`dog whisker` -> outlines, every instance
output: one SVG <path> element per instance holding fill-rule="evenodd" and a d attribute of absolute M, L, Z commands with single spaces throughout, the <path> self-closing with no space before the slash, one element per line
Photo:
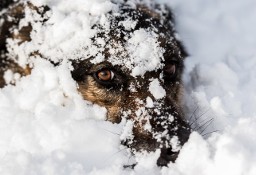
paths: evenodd
<path fill-rule="evenodd" d="M 210 126 L 214 119 L 212 118 L 208 120 L 204 123 L 198 127 L 194 129 L 197 131 L 201 130 L 203 127 L 203 130 L 207 129 L 208 126 Z"/>
<path fill-rule="evenodd" d="M 110 157 L 105 158 L 103 162 L 105 162 L 110 159 L 112 158 L 123 151 L 127 149 L 128 148 L 125 148 L 121 149 L 117 151 L 110 155 L 108 156 Z"/>
<path fill-rule="evenodd" d="M 189 118 L 189 121 L 191 121 L 193 116 L 194 116 L 196 112 L 199 108 L 198 105 L 195 110 L 193 112 Z M 190 124 L 190 126 L 191 126 L 191 125 Z"/>
<path fill-rule="evenodd" d="M 198 116 L 195 116 L 195 120 L 191 123 L 190 124 L 191 128 L 195 123 L 196 125 L 196 122 L 200 119 L 207 113 L 210 111 L 210 108 L 209 108 L 201 114 L 197 117 Z"/>
<path fill-rule="evenodd" d="M 201 135 L 204 137 L 207 135 L 209 135 L 213 133 L 220 132 L 220 130 L 216 130 L 212 131 Z"/>
<path fill-rule="evenodd" d="M 121 136 L 121 134 L 113 132 L 109 130 L 102 128 L 104 130 L 112 134 L 116 135 Z"/>

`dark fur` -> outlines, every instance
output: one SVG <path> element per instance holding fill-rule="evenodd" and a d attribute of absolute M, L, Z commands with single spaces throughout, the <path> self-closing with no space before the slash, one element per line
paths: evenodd
<path fill-rule="evenodd" d="M 107 119 L 112 122 L 117 123 L 124 117 L 134 122 L 133 132 L 135 137 L 131 140 L 127 139 L 122 141 L 123 144 L 135 151 L 145 150 L 153 151 L 161 147 L 161 154 L 158 160 L 158 165 L 166 165 L 170 161 L 174 161 L 178 155 L 178 151 L 172 151 L 171 144 L 167 141 L 174 136 L 177 136 L 181 146 L 187 141 L 190 133 L 190 129 L 188 125 L 184 120 L 180 100 L 182 92 L 181 81 L 181 77 L 183 69 L 183 62 L 186 54 L 180 42 L 174 38 L 175 31 L 170 23 L 173 19 L 171 12 L 166 8 L 161 8 L 156 4 L 153 10 L 142 4 L 138 5 L 136 9 L 134 9 L 124 2 L 120 7 L 121 16 L 115 16 L 110 13 L 108 14 L 111 21 L 110 31 L 105 31 L 100 24 L 91 27 L 101 30 L 92 40 L 93 42 L 97 38 L 103 38 L 107 43 L 102 53 L 105 57 L 105 61 L 99 64 L 90 63 L 92 58 L 77 61 L 73 61 L 73 67 L 72 76 L 78 83 L 80 92 L 85 99 L 102 106 L 106 107 L 108 111 Z M 124 66 L 114 66 L 107 60 L 111 55 L 108 48 L 114 48 L 115 43 L 122 46 L 126 43 L 125 37 L 129 38 L 134 31 L 142 28 L 145 29 L 154 30 L 159 36 L 160 45 L 165 49 L 164 58 L 164 68 L 149 72 L 142 77 L 140 76 L 134 77 L 130 75 L 131 71 Z M 23 10 L 24 6 L 22 3 L 11 7 L 6 11 L 2 18 L 4 21 L 0 35 L 0 49 L 2 53 L 0 61 L 1 70 L 0 73 L 0 85 L 4 86 L 4 79 L 1 78 L 6 70 L 10 69 L 14 72 L 18 72 L 23 75 L 28 74 L 30 68 L 26 69 L 20 67 L 15 62 L 15 58 L 7 58 L 7 51 L 5 43 L 6 38 L 13 38 L 18 37 L 22 42 L 31 40 L 29 34 L 31 30 L 31 26 L 23 27 L 16 36 L 8 29 L 17 27 L 20 19 L 24 16 Z M 159 78 L 162 73 L 161 85 L 165 89 L 167 96 L 162 99 L 156 100 L 148 90 L 150 79 L 155 78 Z M 95 77 L 97 72 L 103 68 L 111 70 L 115 73 L 115 79 L 107 83 L 102 83 Z M 127 31 L 118 25 L 118 22 L 123 20 L 128 16 L 133 18 L 131 19 L 140 21 L 133 30 Z M 144 119 L 137 116 L 134 112 L 143 106 L 149 117 Z M 145 107 L 147 96 L 154 100 L 154 107 Z M 147 131 L 143 128 L 148 119 L 152 127 L 152 132 Z M 161 136 L 160 140 L 156 139 L 155 135 L 159 135 L 167 130 L 167 136 Z M 49 9 L 45 6 L 43 10 L 37 12 L 42 14 Z M 128 88 L 133 85 L 137 91 L 132 91 Z M 126 59 L 125 54 L 120 54 L 120 59 Z M 26 4 L 35 10 L 39 10 L 31 4 Z M 167 10 L 161 16 L 159 10 Z M 8 16 L 12 16 L 14 20 L 8 21 Z M 173 66 L 176 72 L 173 75 Z M 175 121 L 170 120 L 172 115 Z M 40 53 L 30 53 L 40 55 Z M 138 103 L 139 98 L 142 103 Z M 97 46 L 97 42 L 93 43 Z M 5 4 L 0 7 L 5 7 Z"/>

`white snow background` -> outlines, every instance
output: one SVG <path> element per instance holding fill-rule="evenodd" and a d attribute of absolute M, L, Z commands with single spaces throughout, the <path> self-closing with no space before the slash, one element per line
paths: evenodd
<path fill-rule="evenodd" d="M 161 168 L 156 166 L 159 150 L 154 153 L 131 156 L 120 144 L 120 139 L 126 131 L 125 122 L 118 124 L 113 124 L 104 120 L 106 110 L 83 100 L 76 90 L 76 85 L 69 72 L 69 65 L 64 63 L 57 68 L 45 61 L 36 58 L 31 76 L 24 77 L 14 86 L 10 85 L 0 90 L 0 175 L 69 175 L 92 174 L 139 174 L 204 175 L 256 175 L 256 169 L 256 39 L 255 35 L 256 27 L 256 0 L 159 0 L 160 3 L 166 3 L 172 7 L 176 16 L 177 28 L 179 35 L 190 55 L 186 59 L 184 77 L 185 94 L 184 101 L 187 117 L 198 132 L 194 132 L 182 149 L 176 163 L 170 163 L 168 167 Z M 86 26 L 87 20 L 76 17 L 82 16 L 89 11 L 96 16 L 109 10 L 112 5 L 106 0 L 67 0 L 63 1 L 53 0 L 32 0 L 36 4 L 49 4 L 56 13 L 52 21 L 60 26 L 70 24 L 77 26 L 79 35 L 83 28 L 79 28 L 80 24 Z M 55 36 L 55 40 L 49 40 L 48 47 L 42 48 L 56 53 L 56 57 L 61 55 L 50 48 L 60 48 L 56 51 L 81 44 L 78 36 L 67 28 L 65 35 L 79 41 L 71 46 L 67 45 L 65 38 L 52 31 L 51 35 Z M 124 169 L 122 165 L 132 163 L 134 158 L 139 162 L 134 169 Z M 11 74 L 5 76 L 10 79 Z M 71 12 L 70 16 L 64 15 Z M 25 61 L 20 59 L 21 64 Z"/>

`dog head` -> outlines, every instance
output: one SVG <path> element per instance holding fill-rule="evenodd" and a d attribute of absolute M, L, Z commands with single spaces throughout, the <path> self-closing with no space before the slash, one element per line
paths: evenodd
<path fill-rule="evenodd" d="M 180 101 L 182 94 L 182 84 L 181 79 L 183 68 L 183 62 L 186 54 L 181 44 L 176 38 L 175 32 L 173 26 L 173 18 L 171 12 L 167 7 L 155 4 L 139 4 L 132 1 L 117 2 L 113 1 L 117 8 L 110 11 L 94 21 L 91 27 L 95 32 L 89 39 L 91 45 L 84 46 L 82 52 L 82 58 L 70 60 L 73 66 L 72 76 L 78 85 L 78 89 L 84 99 L 104 107 L 107 109 L 107 120 L 118 124 L 124 117 L 128 122 L 132 129 L 133 134 L 123 139 L 122 143 L 128 147 L 133 151 L 139 151 L 143 150 L 150 151 L 161 149 L 161 153 L 157 163 L 161 166 L 166 165 L 171 161 L 175 160 L 178 154 L 180 148 L 188 139 L 190 132 L 189 126 L 184 119 Z M 27 4 L 19 4 L 8 11 L 6 16 L 12 16 L 15 21 L 6 21 L 3 25 L 3 29 L 0 35 L 11 38 L 18 38 L 20 42 L 18 44 L 31 40 L 30 33 L 33 30 L 31 25 L 25 26 L 20 29 L 18 28 L 19 20 L 24 17 L 24 5 L 42 15 L 50 9 L 46 7 L 38 8 L 29 3 Z M 6 61 L 0 63 L 4 65 L 4 70 L 11 69 L 22 74 L 27 74 L 10 58 L 6 67 Z M 4 37 L 0 38 L 0 46 L 1 50 L 7 50 L 5 46 Z M 36 51 L 30 54 L 44 57 L 44 54 Z M 18 30 L 14 33 L 10 32 L 9 28 L 17 28 Z M 47 21 L 47 18 L 43 18 L 42 24 Z"/>
<path fill-rule="evenodd" d="M 175 32 L 172 25 L 173 20 L 170 10 L 165 7 L 155 5 L 151 8 L 142 4 L 134 6 L 125 3 L 120 5 L 117 13 L 111 12 L 106 15 L 108 25 L 104 23 L 94 25 L 93 28 L 97 29 L 97 33 L 91 39 L 94 46 L 98 52 L 92 57 L 79 61 L 73 63 L 74 69 L 72 73 L 73 77 L 78 83 L 80 92 L 85 99 L 107 108 L 107 120 L 116 123 L 120 122 L 123 117 L 132 122 L 133 132 L 133 136 L 124 139 L 122 143 L 136 151 L 142 150 L 153 151 L 161 147 L 161 154 L 158 160 L 158 165 L 167 165 L 168 162 L 176 159 L 180 146 L 186 142 L 190 133 L 189 125 L 184 121 L 180 101 L 182 88 L 181 77 L 183 66 L 183 62 L 186 54 L 181 44 L 175 37 Z"/>

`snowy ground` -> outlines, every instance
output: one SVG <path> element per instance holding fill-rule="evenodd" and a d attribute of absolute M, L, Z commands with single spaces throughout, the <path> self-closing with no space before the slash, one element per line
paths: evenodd
<path fill-rule="evenodd" d="M 256 27 L 256 0 L 214 0 L 160 0 L 173 7 L 177 20 L 177 29 L 190 55 L 186 60 L 186 67 L 184 75 L 185 94 L 184 101 L 187 117 L 199 133 L 194 132 L 181 151 L 176 163 L 170 163 L 168 167 L 160 168 L 155 165 L 159 152 L 152 153 L 148 155 L 143 154 L 135 156 L 139 164 L 133 169 L 123 169 L 123 164 L 129 164 L 134 158 L 119 145 L 124 123 L 114 124 L 104 121 L 105 109 L 101 108 L 83 100 L 76 91 L 76 85 L 69 73 L 68 65 L 64 64 L 55 68 L 47 62 L 42 60 L 36 60 L 34 68 L 31 75 L 20 80 L 16 86 L 8 86 L 0 91 L 0 174 L 49 175 L 110 174 L 136 174 L 207 175 L 256 175 L 256 169 L 256 68 L 256 39 L 255 35 Z M 67 4 L 73 4 L 73 6 L 58 6 L 57 1 L 43 0 L 33 0 L 38 3 L 46 2 L 52 6 L 57 5 L 57 12 L 69 12 L 79 5 L 78 11 L 96 13 L 102 13 L 110 7 L 109 3 L 102 0 L 93 1 L 79 0 L 66 0 Z M 67 18 L 60 13 L 52 18 L 53 22 L 60 22 L 59 26 L 64 25 L 63 21 L 74 22 L 73 25 L 80 25 L 72 20 L 76 12 Z M 48 43 L 51 47 L 46 49 L 53 52 L 52 47 L 67 47 L 64 39 L 56 33 L 56 43 Z M 66 30 L 67 35 L 73 32 Z"/>

